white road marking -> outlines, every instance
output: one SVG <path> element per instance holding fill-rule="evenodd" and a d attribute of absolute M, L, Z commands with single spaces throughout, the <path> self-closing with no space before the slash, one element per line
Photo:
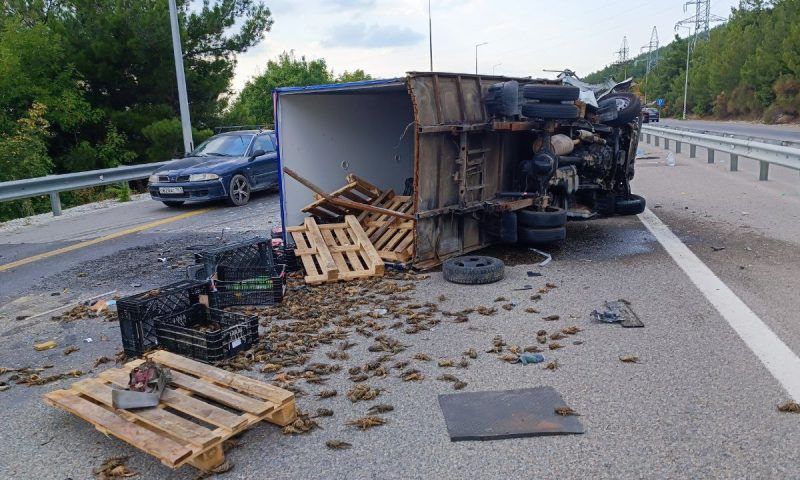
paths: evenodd
<path fill-rule="evenodd" d="M 639 217 L 642 222 L 708 300 L 795 401 L 800 401 L 800 358 L 719 278 L 650 210 L 646 209 Z"/>

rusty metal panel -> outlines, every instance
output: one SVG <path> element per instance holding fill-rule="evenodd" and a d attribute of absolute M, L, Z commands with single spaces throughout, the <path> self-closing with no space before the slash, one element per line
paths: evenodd
<path fill-rule="evenodd" d="M 414 109 L 416 122 L 415 191 L 416 210 L 418 217 L 415 234 L 415 265 L 434 266 L 449 257 L 486 247 L 486 235 L 482 235 L 478 218 L 473 212 L 486 201 L 494 199 L 505 183 L 501 175 L 508 170 L 507 165 L 515 162 L 516 150 L 508 145 L 507 134 L 488 130 L 489 118 L 482 100 L 483 93 L 491 84 L 505 79 L 496 77 L 484 79 L 473 74 L 425 73 L 409 73 L 408 87 Z"/>

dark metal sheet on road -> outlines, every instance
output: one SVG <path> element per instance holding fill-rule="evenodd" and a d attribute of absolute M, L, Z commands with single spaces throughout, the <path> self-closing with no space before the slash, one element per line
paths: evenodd
<path fill-rule="evenodd" d="M 538 387 L 514 390 L 473 392 L 439 395 L 438 399 L 443 413 L 451 441 L 478 440 L 489 440 L 546 435 L 571 434 L 581 434 L 585 431 L 583 426 L 574 415 L 563 416 L 555 413 L 555 408 L 567 406 L 558 392 L 551 387 Z"/>

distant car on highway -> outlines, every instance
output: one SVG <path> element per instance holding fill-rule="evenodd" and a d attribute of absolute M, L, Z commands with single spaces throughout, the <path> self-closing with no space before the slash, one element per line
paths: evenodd
<path fill-rule="evenodd" d="M 642 109 L 642 123 L 657 123 L 660 119 L 660 115 L 658 109 L 650 107 L 646 107 Z"/>
<path fill-rule="evenodd" d="M 226 200 L 230 205 L 237 206 L 246 205 L 253 191 L 270 189 L 278 187 L 277 141 L 273 130 L 241 130 L 228 132 L 212 136 L 183 158 L 174 160 L 159 168 L 149 177 L 148 189 L 152 198 L 170 207 L 178 207 L 186 202 L 218 200 Z"/>

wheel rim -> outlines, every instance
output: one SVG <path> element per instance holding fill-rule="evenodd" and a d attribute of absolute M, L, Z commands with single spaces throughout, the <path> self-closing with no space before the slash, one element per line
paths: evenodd
<path fill-rule="evenodd" d="M 488 259 L 479 257 L 470 257 L 462 259 L 455 262 L 455 265 L 462 267 L 481 267 L 488 266 L 492 263 Z"/>
<path fill-rule="evenodd" d="M 629 103 L 630 103 L 628 99 L 622 98 L 616 98 L 615 101 L 616 107 L 618 111 L 621 111 L 628 107 Z"/>
<path fill-rule="evenodd" d="M 231 190 L 231 197 L 235 204 L 240 204 L 246 202 L 249 197 L 249 187 L 245 178 L 240 176 L 234 178 L 232 183 Z"/>

